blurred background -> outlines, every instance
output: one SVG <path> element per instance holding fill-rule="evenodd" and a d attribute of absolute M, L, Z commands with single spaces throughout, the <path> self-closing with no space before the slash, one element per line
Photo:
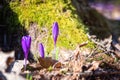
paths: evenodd
<path fill-rule="evenodd" d="M 38 50 L 38 43 L 42 42 L 44 44 L 46 53 L 49 54 L 53 49 L 54 48 L 52 36 L 52 25 L 54 21 L 57 21 L 59 25 L 60 31 L 60 33 L 58 39 L 57 46 L 61 49 L 65 48 L 66 49 L 72 49 L 72 50 L 79 44 L 88 41 L 88 45 L 85 47 L 90 48 L 94 48 L 95 46 L 93 42 L 88 38 L 87 34 L 89 34 L 96 35 L 99 39 L 103 39 L 108 37 L 111 35 L 115 35 L 115 36 L 118 41 L 120 34 L 120 28 L 119 24 L 120 16 L 120 1 L 118 0 L 0 0 L 0 46 L 2 51 L 8 51 L 15 50 L 17 55 L 17 52 L 22 53 L 20 40 L 21 42 L 21 37 L 28 34 L 32 37 L 32 41 L 31 52 L 34 53 L 38 53 L 37 48 Z"/>

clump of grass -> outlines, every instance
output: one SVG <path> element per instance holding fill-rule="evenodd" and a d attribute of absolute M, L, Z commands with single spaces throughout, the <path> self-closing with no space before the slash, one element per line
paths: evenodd
<path fill-rule="evenodd" d="M 52 30 L 51 28 L 54 21 L 57 21 L 59 24 L 60 31 L 58 40 L 57 45 L 57 46 L 62 47 L 64 47 L 68 49 L 74 49 L 77 45 L 77 44 L 88 41 L 88 46 L 86 47 L 93 48 L 94 46 L 94 45 L 88 38 L 86 34 L 87 30 L 76 13 L 75 9 L 72 5 L 70 0 L 37 0 L 25 0 L 24 2 L 14 1 L 15 2 L 10 2 L 10 6 L 13 11 L 17 14 L 20 24 L 26 28 L 27 29 L 29 29 L 29 26 L 31 22 L 35 22 L 39 25 L 40 29 L 43 27 L 44 27 L 48 28 L 49 32 L 47 38 L 45 38 L 41 40 L 45 41 L 45 39 L 47 39 L 46 45 L 43 41 L 44 45 L 45 44 L 47 52 L 49 52 L 54 48 L 52 36 Z M 14 22 L 12 26 L 17 25 L 18 25 L 17 22 Z M 11 20 L 11 16 L 10 19 L 7 20 Z M 14 16 L 12 18 L 15 19 L 17 18 L 13 18 Z M 10 21 L 7 22 L 11 23 Z"/>

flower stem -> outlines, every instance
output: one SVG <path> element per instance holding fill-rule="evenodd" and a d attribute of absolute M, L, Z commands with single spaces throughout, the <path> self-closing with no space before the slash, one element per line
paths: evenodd
<path fill-rule="evenodd" d="M 26 66 L 27 60 L 28 59 L 24 58 L 24 71 L 26 71 Z"/>
<path fill-rule="evenodd" d="M 54 49 L 52 54 L 52 58 L 55 59 L 56 59 L 56 44 L 54 44 Z"/>

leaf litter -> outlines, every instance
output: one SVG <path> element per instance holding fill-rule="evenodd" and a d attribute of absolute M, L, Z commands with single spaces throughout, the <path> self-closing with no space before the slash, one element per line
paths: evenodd
<path fill-rule="evenodd" d="M 119 62 L 120 62 L 118 57 L 112 57 L 111 55 L 107 54 L 103 51 L 97 50 L 91 52 L 87 50 L 86 49 L 86 53 L 90 53 L 89 54 L 85 54 L 84 48 L 82 51 L 81 47 L 87 45 L 87 43 L 83 43 L 83 44 L 78 45 L 71 55 L 67 56 L 68 58 L 64 60 L 65 59 L 58 61 L 60 60 L 55 60 L 50 57 L 42 58 L 41 57 L 39 58 L 37 63 L 30 63 L 28 64 L 26 70 L 27 68 L 28 73 L 25 73 L 25 71 L 21 72 L 22 75 L 28 74 L 32 76 L 32 80 L 119 80 L 120 78 L 120 66 Z M 64 55 L 63 53 L 62 55 Z"/>
<path fill-rule="evenodd" d="M 52 59 L 51 57 L 47 57 L 43 58 L 39 57 L 37 62 L 30 63 L 28 62 L 26 67 L 26 71 L 24 71 L 24 66 L 22 66 L 23 61 L 17 60 L 19 61 L 15 61 L 14 58 L 13 56 L 13 58 L 8 54 L 5 56 L 8 58 L 2 58 L 7 60 L 3 60 L 7 67 L 4 67 L 6 72 L 2 71 L 3 75 L 5 73 L 9 73 L 13 72 L 14 75 L 16 73 L 19 74 L 25 78 L 28 76 L 28 80 L 32 79 L 33 80 L 119 80 L 120 78 L 120 63 L 119 56 L 116 55 L 116 50 L 119 51 L 119 45 L 117 45 L 114 43 L 112 43 L 113 47 L 115 47 L 115 50 L 111 51 L 111 54 L 108 54 L 106 50 L 100 49 L 102 48 L 96 47 L 95 49 L 91 49 L 93 50 L 82 48 L 87 45 L 87 42 L 78 45 L 74 51 L 67 51 L 65 50 L 60 52 L 59 59 L 57 60 Z M 20 69 L 22 70 L 18 73 L 18 69 Z M 14 66 L 17 65 L 16 67 Z M 97 46 L 99 46 L 98 44 Z M 4 57 L 3 55 L 2 57 Z M 1 54 L 2 56 L 2 53 Z"/>

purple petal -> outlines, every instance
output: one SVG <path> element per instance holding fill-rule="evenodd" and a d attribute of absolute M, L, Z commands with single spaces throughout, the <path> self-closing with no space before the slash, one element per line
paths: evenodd
<path fill-rule="evenodd" d="M 56 44 L 57 38 L 59 34 L 59 30 L 58 23 L 56 22 L 54 22 L 53 25 L 52 33 L 54 41 L 55 46 Z"/>
<path fill-rule="evenodd" d="M 27 59 L 28 54 L 30 49 L 31 41 L 31 37 L 29 36 L 23 36 L 22 39 L 21 44 L 22 42 L 22 46 L 24 53 L 25 58 Z"/>
<path fill-rule="evenodd" d="M 43 59 L 44 57 L 44 45 L 43 47 L 42 43 L 39 44 L 39 49 L 40 55 Z"/>
<path fill-rule="evenodd" d="M 24 61 L 25 61 L 24 64 L 25 68 L 24 66 L 24 70 L 26 70 L 26 64 L 28 56 L 29 51 L 30 49 L 31 41 L 31 37 L 29 36 L 23 36 L 21 42 L 24 54 L 24 58 L 25 56 Z"/>
<path fill-rule="evenodd" d="M 24 35 L 22 38 L 22 43 L 21 41 L 22 45 L 22 48 L 24 52 L 24 54 L 27 54 L 27 50 L 26 41 L 26 37 Z"/>
<path fill-rule="evenodd" d="M 30 36 L 26 36 L 27 38 L 27 42 L 26 40 L 28 51 L 29 53 L 31 42 L 31 37 Z"/>

